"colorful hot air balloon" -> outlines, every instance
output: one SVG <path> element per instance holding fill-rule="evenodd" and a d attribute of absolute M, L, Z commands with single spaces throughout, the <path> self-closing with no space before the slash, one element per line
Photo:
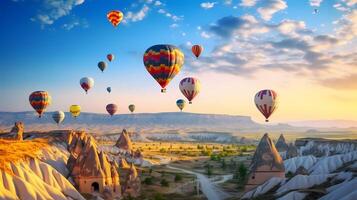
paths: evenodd
<path fill-rule="evenodd" d="M 267 90 L 262 90 L 257 93 L 254 98 L 255 104 L 258 110 L 263 114 L 266 119 L 265 121 L 268 122 L 270 117 L 272 113 L 276 110 L 278 102 L 278 97 L 276 92 L 272 90 L 266 89 Z"/>
<path fill-rule="evenodd" d="M 113 10 L 113 11 L 108 12 L 107 17 L 107 19 L 111 22 L 114 27 L 117 27 L 122 20 L 123 18 L 123 14 L 122 12 L 117 10 Z"/>
<path fill-rule="evenodd" d="M 135 110 L 135 105 L 134 104 L 130 104 L 128 107 L 131 113 L 133 113 Z"/>
<path fill-rule="evenodd" d="M 186 101 L 182 99 L 178 99 L 176 102 L 177 107 L 182 111 L 184 108 L 186 104 Z"/>
<path fill-rule="evenodd" d="M 106 69 L 107 65 L 104 61 L 100 61 L 98 64 L 98 67 L 102 72 Z"/>
<path fill-rule="evenodd" d="M 189 100 L 189 104 L 192 104 L 192 101 L 195 97 L 200 91 L 201 85 L 199 80 L 195 78 L 189 77 L 182 79 L 179 85 L 179 87 L 184 96 Z"/>
<path fill-rule="evenodd" d="M 52 117 L 54 121 L 58 124 L 59 124 L 63 121 L 65 117 L 65 113 L 62 111 L 57 111 L 53 113 Z"/>
<path fill-rule="evenodd" d="M 197 58 L 198 58 L 203 50 L 203 47 L 200 45 L 193 45 L 192 48 L 192 52 L 196 57 Z"/>
<path fill-rule="evenodd" d="M 184 54 L 176 47 L 172 45 L 155 45 L 147 49 L 143 57 L 143 61 L 145 66 L 147 70 L 152 76 L 160 85 L 162 88 L 161 92 L 165 92 L 166 90 L 165 88 L 174 77 L 179 73 L 184 62 Z"/>
<path fill-rule="evenodd" d="M 81 107 L 78 105 L 71 105 L 69 111 L 70 109 L 70 113 L 71 113 L 74 118 L 75 116 L 75 118 L 79 116 L 81 111 Z"/>
<path fill-rule="evenodd" d="M 40 119 L 42 115 L 45 111 L 48 105 L 49 106 L 51 103 L 51 96 L 47 93 L 49 92 L 43 91 L 36 91 L 32 93 L 31 93 L 29 97 L 29 101 L 31 105 L 34 109 L 39 115 L 39 117 Z"/>
<path fill-rule="evenodd" d="M 119 107 L 115 104 L 108 104 L 106 107 L 107 112 L 112 116 L 117 112 L 118 108 Z"/>
<path fill-rule="evenodd" d="M 86 93 L 87 93 L 89 89 L 91 89 L 94 85 L 94 79 L 89 77 L 85 77 L 81 79 L 80 82 L 81 87 L 84 89 Z"/>
<path fill-rule="evenodd" d="M 110 63 L 113 59 L 114 61 L 114 57 L 115 58 L 113 54 L 109 54 L 108 53 L 107 58 Z"/>

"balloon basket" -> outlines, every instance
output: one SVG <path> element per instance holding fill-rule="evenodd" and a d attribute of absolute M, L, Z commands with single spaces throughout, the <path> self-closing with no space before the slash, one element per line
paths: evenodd
<path fill-rule="evenodd" d="M 265 122 L 269 122 L 268 118 L 267 120 L 266 118 Z"/>
<path fill-rule="evenodd" d="M 166 93 L 166 89 L 164 88 L 165 89 L 161 89 L 161 93 Z"/>
<path fill-rule="evenodd" d="M 192 104 L 191 100 L 190 102 L 189 100 L 189 104 Z"/>

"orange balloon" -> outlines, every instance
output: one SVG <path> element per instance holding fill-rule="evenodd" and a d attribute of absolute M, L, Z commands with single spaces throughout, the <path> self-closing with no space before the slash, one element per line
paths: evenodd
<path fill-rule="evenodd" d="M 112 10 L 114 11 L 110 11 L 107 15 L 108 20 L 111 22 L 114 27 L 117 27 L 122 20 L 123 18 L 123 14 L 122 12 L 117 10 Z"/>

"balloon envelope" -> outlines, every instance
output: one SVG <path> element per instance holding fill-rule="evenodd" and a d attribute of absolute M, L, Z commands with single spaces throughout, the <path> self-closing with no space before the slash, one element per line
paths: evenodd
<path fill-rule="evenodd" d="M 112 116 L 117 112 L 118 108 L 119 107 L 115 104 L 108 104 L 106 107 L 107 112 Z"/>
<path fill-rule="evenodd" d="M 58 124 L 62 122 L 64 120 L 65 116 L 64 112 L 62 111 L 57 111 L 53 113 L 52 117 L 54 121 Z"/>
<path fill-rule="evenodd" d="M 122 20 L 123 18 L 123 13 L 121 11 L 117 10 L 115 10 L 108 12 L 107 17 L 107 18 L 111 24 L 115 27 L 117 27 Z"/>
<path fill-rule="evenodd" d="M 177 107 L 182 111 L 184 108 L 186 104 L 186 101 L 182 99 L 178 99 L 176 102 Z"/>
<path fill-rule="evenodd" d="M 112 54 L 108 54 L 107 57 L 108 61 L 112 62 L 110 61 L 114 60 L 114 55 Z"/>
<path fill-rule="evenodd" d="M 182 79 L 179 85 L 180 90 L 185 97 L 189 100 L 189 104 L 191 104 L 193 99 L 195 98 L 200 91 L 201 87 L 200 81 L 197 79 L 192 77 L 188 77 L 183 79 Z"/>
<path fill-rule="evenodd" d="M 111 87 L 107 87 L 107 92 L 110 93 L 111 93 Z"/>
<path fill-rule="evenodd" d="M 39 115 L 39 117 L 41 117 L 43 113 L 46 109 L 51 103 L 51 97 L 48 92 L 44 91 L 36 91 L 32 93 L 31 93 L 29 97 L 29 101 L 31 105 L 34 109 Z"/>
<path fill-rule="evenodd" d="M 135 110 L 135 105 L 133 104 L 129 105 L 128 107 L 131 113 L 133 113 Z"/>
<path fill-rule="evenodd" d="M 70 107 L 70 111 L 73 117 L 75 117 L 75 118 L 79 116 L 81 111 L 81 107 L 78 105 L 71 105 Z"/>
<path fill-rule="evenodd" d="M 203 50 L 203 47 L 200 45 L 193 45 L 192 48 L 192 52 L 196 57 L 197 59 L 199 57 Z"/>
<path fill-rule="evenodd" d="M 276 109 L 278 104 L 278 97 L 277 93 L 273 90 L 266 89 L 258 92 L 255 96 L 254 101 L 257 108 L 264 116 L 266 120 L 266 122 L 268 122 L 271 115 Z"/>
<path fill-rule="evenodd" d="M 80 82 L 81 87 L 84 89 L 86 93 L 87 93 L 89 89 L 91 89 L 94 85 L 94 79 L 89 77 L 85 77 L 81 79 Z"/>
<path fill-rule="evenodd" d="M 98 64 L 98 67 L 102 72 L 106 69 L 107 65 L 104 61 L 100 61 Z"/>
<path fill-rule="evenodd" d="M 179 73 L 184 62 L 184 54 L 176 47 L 172 45 L 168 45 L 164 44 L 165 45 L 155 45 L 147 49 L 143 57 L 143 61 L 146 68 L 153 78 L 158 82 L 162 89 L 161 91 L 165 93 L 165 88 L 174 77 Z"/>

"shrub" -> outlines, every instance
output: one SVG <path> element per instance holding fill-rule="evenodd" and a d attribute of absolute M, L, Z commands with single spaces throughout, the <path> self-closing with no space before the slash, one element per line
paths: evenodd
<path fill-rule="evenodd" d="M 146 177 L 144 180 L 144 184 L 148 185 L 152 185 L 153 184 L 152 177 Z"/>
<path fill-rule="evenodd" d="M 180 174 L 176 174 L 174 180 L 176 182 L 178 182 L 182 180 L 182 176 Z"/>
<path fill-rule="evenodd" d="M 162 179 L 160 183 L 161 185 L 161 186 L 165 187 L 169 187 L 169 183 L 166 179 Z"/>

